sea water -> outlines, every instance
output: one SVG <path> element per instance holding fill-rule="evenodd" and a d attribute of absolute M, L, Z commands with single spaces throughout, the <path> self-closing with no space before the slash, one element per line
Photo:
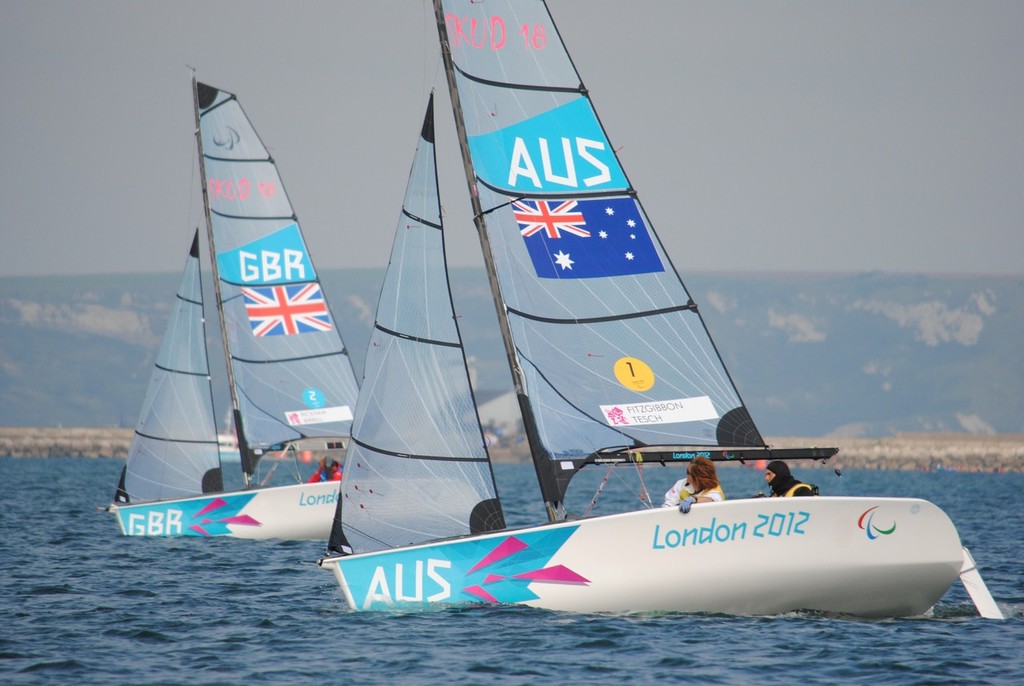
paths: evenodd
<path fill-rule="evenodd" d="M 181 538 L 122 538 L 112 516 L 101 509 L 111 500 L 123 460 L 0 458 L 0 683 L 79 684 L 380 684 L 693 683 L 716 684 L 1008 684 L 1024 682 L 1024 585 L 1022 563 L 1024 475 L 847 471 L 840 477 L 825 469 L 794 472 L 818 484 L 823 494 L 917 496 L 932 500 L 951 516 L 1007 621 L 981 620 L 958 581 L 926 617 L 872 621 L 841 619 L 799 613 L 776 617 L 664 614 L 622 615 L 560 613 L 521 607 L 490 607 L 401 614 L 349 612 L 332 574 L 316 567 L 323 543 Z M 531 465 L 495 465 L 509 524 L 530 524 L 542 516 Z M 641 505 L 642 488 L 623 486 L 626 469 L 611 474 L 592 512 L 598 514 Z M 727 495 L 751 496 L 764 487 L 760 471 L 726 467 L 720 471 Z M 644 483 L 656 504 L 682 471 L 649 466 L 643 470 Z M 572 490 L 582 514 L 608 474 L 598 469 L 581 474 Z"/>

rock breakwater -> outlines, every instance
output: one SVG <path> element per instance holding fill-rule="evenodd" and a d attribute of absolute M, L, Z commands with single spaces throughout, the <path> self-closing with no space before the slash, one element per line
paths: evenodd
<path fill-rule="evenodd" d="M 60 456 L 83 457 L 104 457 L 127 458 L 134 430 L 130 429 L 106 428 L 48 428 L 26 427 L 0 427 L 0 455 L 14 457 L 56 457 Z"/>
<path fill-rule="evenodd" d="M 824 466 L 857 469 L 925 471 L 942 470 L 985 472 L 1024 472 L 1024 435 L 922 434 L 900 434 L 892 437 L 871 439 L 787 438 L 768 438 L 768 444 L 774 446 L 835 446 L 840 448 L 839 454 Z M 49 457 L 58 456 L 127 458 L 133 430 L 120 428 L 66 428 L 0 427 L 0 456 L 17 457 Z M 524 462 L 530 459 L 524 441 L 491 448 L 492 459 L 499 462 Z"/>

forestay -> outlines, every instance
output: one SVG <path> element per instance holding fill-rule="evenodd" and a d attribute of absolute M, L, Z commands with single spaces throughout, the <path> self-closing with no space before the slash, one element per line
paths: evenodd
<path fill-rule="evenodd" d="M 307 248 L 297 219 L 274 162 L 234 95 L 198 82 L 195 93 L 209 219 L 211 248 L 216 254 L 215 269 L 225 331 L 230 333 L 225 343 L 233 379 L 232 392 L 245 471 L 251 474 L 260 455 L 270 446 L 305 437 L 347 437 L 358 388 L 351 363 Z"/>
<path fill-rule="evenodd" d="M 336 519 L 330 546 L 338 551 L 346 544 L 359 553 L 436 539 L 503 528 L 503 518 L 468 375 L 460 332 L 454 312 L 447 274 L 434 151 L 433 101 L 431 97 L 411 171 L 366 357 L 364 378 L 355 414 L 338 511 L 342 532 Z"/>

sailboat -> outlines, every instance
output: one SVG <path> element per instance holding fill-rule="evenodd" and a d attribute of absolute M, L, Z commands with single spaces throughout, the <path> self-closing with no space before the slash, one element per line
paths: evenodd
<path fill-rule="evenodd" d="M 339 491 L 340 481 L 305 483 L 308 473 L 300 473 L 298 455 L 344 460 L 358 388 L 351 362 L 274 162 L 233 94 L 192 80 L 198 158 L 217 315 L 223 352 L 235 441 L 218 436 L 206 332 L 198 231 L 193 239 L 170 322 L 157 358 L 128 457 L 109 511 L 114 514 L 123 534 L 131 536 L 229 536 L 243 538 L 328 539 Z M 239 488 L 225 491 L 221 444 L 237 444 Z M 317 465 L 301 467 L 311 473 Z"/>
<path fill-rule="evenodd" d="M 688 514 L 662 506 L 602 516 L 573 517 L 563 505 L 569 482 L 590 465 L 686 465 L 696 458 L 745 463 L 765 459 L 828 461 L 837 448 L 780 448 L 767 445 L 741 398 L 692 299 L 671 262 L 622 167 L 543 0 L 434 0 L 435 18 L 475 222 L 522 419 L 548 521 L 535 526 L 429 540 L 408 539 L 385 549 L 331 547 L 318 564 L 333 572 L 350 607 L 356 610 L 422 609 L 455 605 L 501 603 L 580 612 L 680 611 L 752 615 L 806 610 L 861 617 L 892 617 L 925 614 L 961 575 L 983 615 L 999 616 L 950 518 L 931 502 L 912 498 L 832 497 L 739 499 L 694 506 Z M 423 483 L 405 485 L 403 519 L 413 519 Z M 345 528 L 349 501 L 342 497 L 333 533 Z M 377 512 L 376 527 L 385 527 L 389 512 Z"/>

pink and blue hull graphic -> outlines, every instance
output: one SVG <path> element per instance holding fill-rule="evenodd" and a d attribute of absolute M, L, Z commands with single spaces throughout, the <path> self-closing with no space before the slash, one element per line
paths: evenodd
<path fill-rule="evenodd" d="M 531 589 L 531 584 L 556 584 L 589 585 L 589 579 L 562 565 L 549 565 L 550 561 L 578 528 L 571 526 L 460 541 L 344 558 L 338 560 L 352 604 L 362 610 L 375 610 L 406 607 L 419 607 L 432 604 L 524 603 L 540 597 Z"/>
<path fill-rule="evenodd" d="M 231 526 L 259 527 L 262 523 L 241 512 L 256 495 L 255 494 L 221 495 L 205 498 L 125 506 L 119 508 L 117 514 L 125 536 L 193 536 L 206 537 L 232 535 Z"/>

